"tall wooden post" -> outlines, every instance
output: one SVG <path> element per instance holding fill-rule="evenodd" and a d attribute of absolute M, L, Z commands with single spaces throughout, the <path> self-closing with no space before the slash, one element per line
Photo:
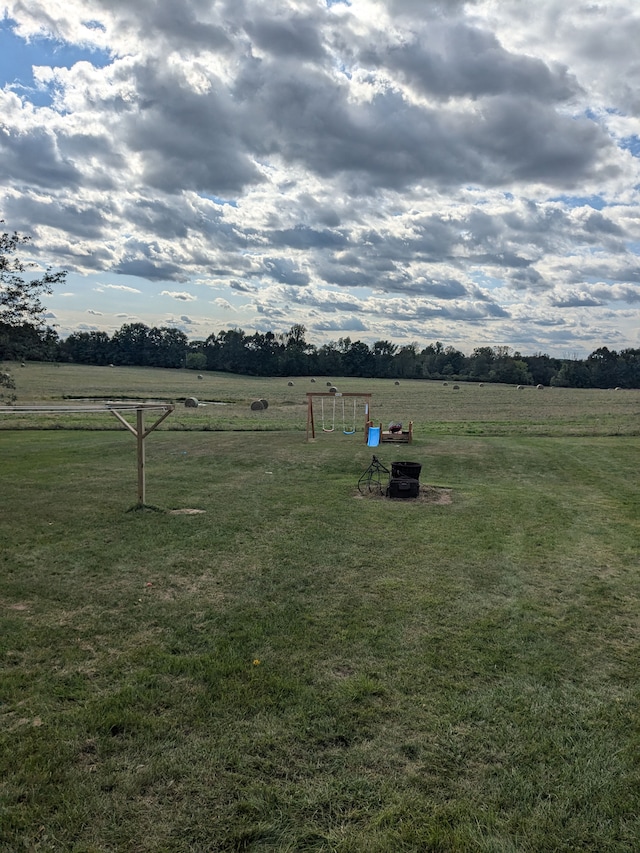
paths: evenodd
<path fill-rule="evenodd" d="M 144 427 L 144 410 L 145 406 L 136 406 L 136 427 L 134 427 L 125 419 L 121 413 L 114 408 L 108 408 L 122 424 L 127 429 L 136 437 L 137 449 L 138 495 L 138 507 L 144 507 L 146 502 L 145 475 L 145 446 L 144 441 L 148 435 L 156 429 L 159 425 L 174 409 L 173 405 L 161 406 L 165 410 L 150 427 L 146 431 Z M 160 408 L 157 406 L 148 406 L 145 408 Z M 127 410 L 131 407 L 125 407 Z"/>
<path fill-rule="evenodd" d="M 315 429 L 313 407 L 313 395 L 307 395 L 308 397 L 307 421 L 306 438 L 307 442 L 309 439 L 309 431 L 311 428 L 311 434 L 313 439 L 315 439 Z"/>
<path fill-rule="evenodd" d="M 137 408 L 137 428 L 136 432 L 137 446 L 138 489 L 138 506 L 144 506 L 146 501 L 145 484 L 145 445 L 144 440 L 145 436 L 144 429 L 144 410 L 141 408 Z"/>

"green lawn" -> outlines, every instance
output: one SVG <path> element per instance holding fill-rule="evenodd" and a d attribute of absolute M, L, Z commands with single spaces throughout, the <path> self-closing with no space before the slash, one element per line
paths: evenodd
<path fill-rule="evenodd" d="M 361 435 L 319 434 L 316 442 L 305 442 L 307 379 L 263 380 L 205 374 L 211 401 L 228 401 L 227 421 L 211 427 L 213 405 L 191 413 L 182 406 L 147 441 L 147 495 L 159 511 L 131 511 L 136 491 L 135 440 L 111 418 L 102 429 L 38 429 L 8 415 L 0 424 L 1 503 L 0 520 L 1 690 L 0 851 L 338 851 L 342 853 L 395 853 L 399 851 L 637 851 L 640 834 L 639 713 L 639 393 L 463 387 L 457 392 L 436 383 L 340 380 L 339 388 L 371 391 L 374 420 L 414 419 L 417 439 L 411 447 L 380 446 L 380 461 L 415 460 L 422 464 L 423 499 L 397 502 L 358 492 L 356 483 L 372 457 Z M 46 398 L 37 385 L 48 370 L 85 397 L 117 396 L 116 370 L 29 365 L 16 373 L 21 400 Z M 179 400 L 185 372 L 132 371 L 126 388 L 139 397 Z M 274 401 L 260 421 L 247 411 L 252 398 Z M 50 379 L 48 400 L 63 398 Z"/>

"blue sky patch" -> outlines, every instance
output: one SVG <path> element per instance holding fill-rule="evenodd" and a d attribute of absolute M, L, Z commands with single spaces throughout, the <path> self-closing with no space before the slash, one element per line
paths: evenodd
<path fill-rule="evenodd" d="M 565 195 L 561 195 L 550 198 L 550 201 L 555 202 L 561 202 L 571 208 L 589 206 L 597 210 L 601 210 L 607 206 L 607 204 L 599 195 L 581 196 Z"/>
<path fill-rule="evenodd" d="M 624 149 L 629 151 L 634 157 L 640 157 L 640 136 L 636 135 L 632 135 L 621 140 L 620 143 L 620 147 Z"/>
<path fill-rule="evenodd" d="M 39 38 L 27 42 L 15 34 L 9 20 L 5 19 L 0 22 L 0 88 L 7 86 L 15 89 L 18 94 L 27 96 L 28 100 L 38 107 L 51 104 L 50 92 L 36 88 L 33 73 L 33 66 L 71 67 L 78 61 L 87 61 L 98 67 L 105 67 L 111 60 L 110 55 L 104 51 L 72 46 L 53 39 Z"/>

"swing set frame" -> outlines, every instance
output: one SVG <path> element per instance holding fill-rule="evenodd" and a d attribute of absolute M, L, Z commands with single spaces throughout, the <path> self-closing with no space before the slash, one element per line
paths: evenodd
<path fill-rule="evenodd" d="M 344 398 L 364 398 L 365 406 L 365 413 L 363 429 L 365 443 L 367 439 L 368 425 L 370 421 L 370 407 L 371 393 L 342 392 L 307 392 L 307 417 L 306 440 L 315 439 L 316 435 L 314 413 L 314 397 L 319 400 L 323 415 L 322 432 L 333 432 L 335 429 L 335 412 L 336 398 L 342 398 L 344 408 Z M 332 429 L 326 429 L 324 425 L 324 402 L 326 398 L 333 398 L 334 412 Z M 355 408 L 354 408 L 353 429 L 348 431 L 343 429 L 344 434 L 351 435 L 355 432 Z M 357 400 L 354 399 L 354 407 Z M 343 411 L 343 423 L 344 421 L 344 409 Z"/>

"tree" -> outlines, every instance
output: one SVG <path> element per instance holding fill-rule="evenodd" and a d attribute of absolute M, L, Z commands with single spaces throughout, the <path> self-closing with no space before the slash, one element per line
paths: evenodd
<path fill-rule="evenodd" d="M 148 362 L 149 338 L 149 329 L 145 324 L 139 322 L 124 325 L 112 335 L 113 355 L 114 363 L 125 366 L 147 366 Z"/>
<path fill-rule="evenodd" d="M 397 345 L 385 340 L 379 340 L 374 343 L 372 348 L 375 364 L 375 375 L 381 377 L 389 376 L 391 372 L 393 357 L 397 350 Z"/>
<path fill-rule="evenodd" d="M 308 354 L 314 347 L 305 341 L 306 328 L 303 324 L 296 323 L 282 337 L 285 346 L 282 354 L 280 366 L 282 374 L 287 375 L 303 375 L 308 372 L 309 361 Z"/>
<path fill-rule="evenodd" d="M 6 392 L 0 391 L 0 402 L 13 403 L 17 397 L 13 392 L 15 388 L 15 382 L 11 374 L 0 369 L 0 389 L 4 388 L 9 390 Z"/>
<path fill-rule="evenodd" d="M 207 360 L 206 356 L 203 352 L 193 351 L 187 352 L 185 364 L 187 369 L 202 371 L 202 370 L 206 370 L 207 364 Z"/>
<path fill-rule="evenodd" d="M 591 387 L 602 388 L 613 387 L 618 386 L 622 364 L 619 364 L 618 353 L 614 350 L 610 351 L 605 345 L 597 349 L 587 357 L 587 366 L 591 374 Z"/>
<path fill-rule="evenodd" d="M 49 267 L 40 278 L 25 279 L 24 273 L 37 266 L 33 263 L 25 262 L 19 254 L 30 240 L 28 236 L 20 236 L 16 231 L 12 234 L 5 232 L 0 237 L 0 326 L 10 337 L 12 332 L 18 329 L 23 337 L 27 326 L 39 328 L 44 325 L 43 314 L 44 308 L 40 300 L 42 294 L 52 292 L 53 285 L 63 282 L 66 277 L 66 271 L 53 273 Z M 0 371 L 0 388 L 14 389 L 15 385 L 12 375 L 4 371 Z M 14 401 L 16 395 L 0 393 L 0 400 Z M 0 224 L 4 224 L 4 220 L 0 220 Z"/>
<path fill-rule="evenodd" d="M 346 374 L 350 376 L 370 377 L 374 375 L 375 369 L 375 361 L 374 356 L 366 343 L 359 341 L 351 342 L 347 351 L 343 353 L 342 358 L 343 369 Z"/>
<path fill-rule="evenodd" d="M 0 237 L 0 322 L 10 326 L 16 326 L 26 323 L 42 326 L 44 307 L 40 300 L 41 295 L 51 293 L 54 285 L 64 282 L 67 271 L 52 272 L 49 267 L 40 278 L 25 279 L 23 274 L 37 265 L 25 261 L 20 257 L 20 251 L 31 241 L 29 236 L 20 236 L 16 231 L 12 234 L 5 232 Z M 0 224 L 4 224 L 4 220 L 0 220 Z"/>
<path fill-rule="evenodd" d="M 402 346 L 395 355 L 393 361 L 393 374 L 400 378 L 412 378 L 416 377 L 418 348 L 416 341 Z"/>
<path fill-rule="evenodd" d="M 59 349 L 61 358 L 66 359 L 75 363 L 85 364 L 106 365 L 113 360 L 111 339 L 105 331 L 91 331 L 89 332 L 76 332 L 69 335 L 60 345 Z"/>

